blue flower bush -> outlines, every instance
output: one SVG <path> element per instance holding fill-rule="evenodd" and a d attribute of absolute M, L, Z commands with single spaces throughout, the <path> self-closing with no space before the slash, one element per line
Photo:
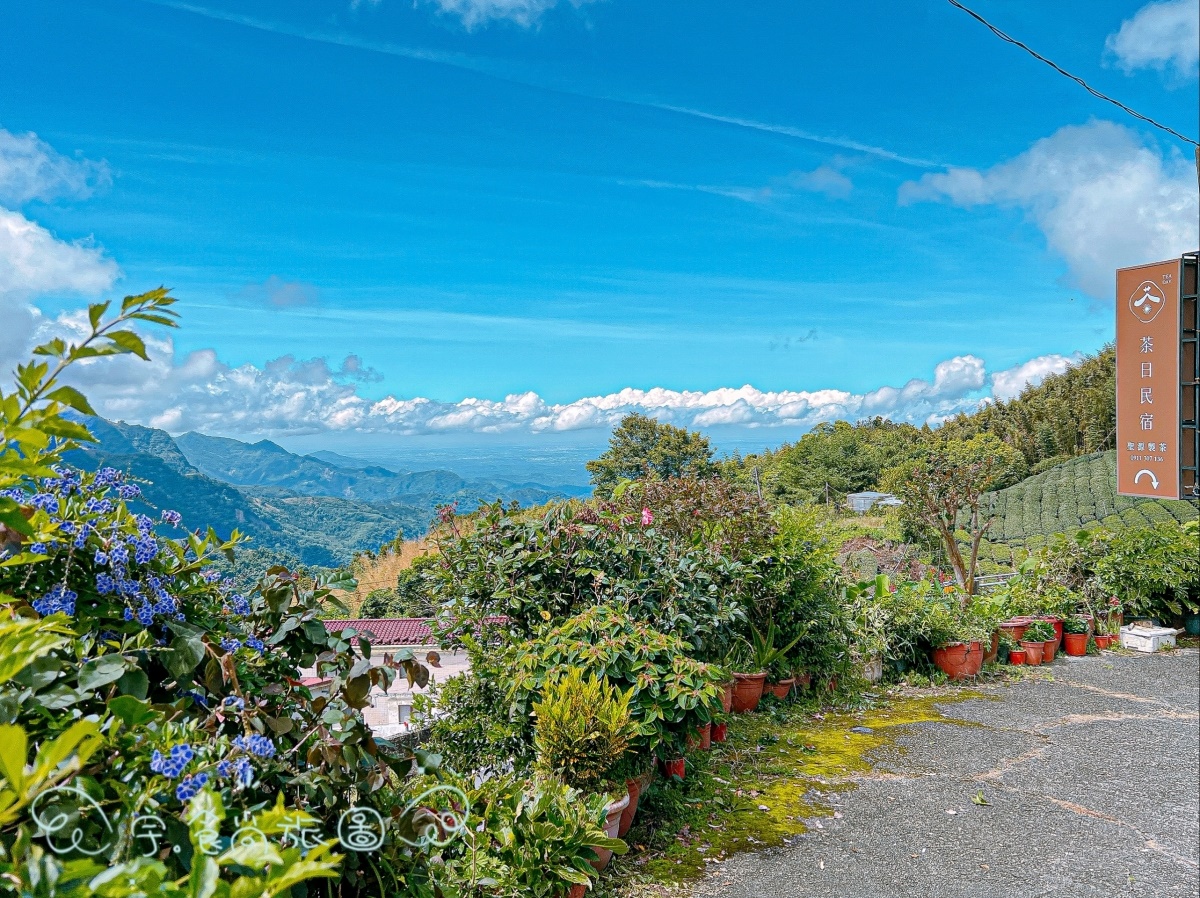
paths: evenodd
<path fill-rule="evenodd" d="M 337 875 L 341 894 L 378 894 L 380 869 L 397 880 L 426 865 L 422 852 L 401 842 L 387 842 L 378 856 L 331 854 L 339 817 L 353 805 L 370 807 L 384 818 L 404 822 L 402 778 L 414 771 L 439 776 L 433 760 L 372 737 L 360 714 L 372 688 L 388 686 L 399 675 L 424 685 L 429 672 L 406 653 L 372 666 L 369 643 L 352 632 L 328 633 L 320 616 L 352 582 L 332 576 L 310 578 L 277 566 L 252 591 L 240 591 L 213 566 L 245 542 L 236 531 L 225 540 L 210 530 L 190 530 L 178 511 L 147 507 L 139 484 L 113 467 L 86 474 L 63 464 L 63 453 L 93 437 L 72 413 L 94 414 L 85 397 L 60 379 L 69 366 L 85 359 L 127 353 L 145 358 L 145 344 L 128 323 L 174 324 L 173 299 L 162 289 L 125 300 L 114 315 L 106 302 L 89 308 L 90 335 L 77 344 L 56 339 L 36 349 L 37 360 L 17 368 L 13 393 L 0 392 L 0 839 L 0 891 L 25 895 L 280 894 L 303 880 Z M 315 835 L 302 847 L 266 843 L 253 851 L 233 838 L 240 824 L 278 835 L 284 815 L 308 822 Z M 150 816 L 164 828 L 161 846 L 149 854 L 139 851 L 138 822 Z M 315 671 L 320 686 L 305 686 L 301 671 Z M 197 819 L 204 812 L 203 841 L 197 842 Z M 55 825 L 71 834 L 64 844 Z"/>

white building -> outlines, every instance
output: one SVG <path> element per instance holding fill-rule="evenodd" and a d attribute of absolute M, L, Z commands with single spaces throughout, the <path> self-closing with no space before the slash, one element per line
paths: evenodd
<path fill-rule="evenodd" d="M 847 506 L 859 514 L 865 513 L 876 507 L 893 507 L 902 505 L 903 501 L 892 494 L 873 491 L 864 491 L 847 495 L 846 500 Z"/>
<path fill-rule="evenodd" d="M 382 666 L 386 656 L 406 649 L 411 651 L 416 659 L 429 667 L 430 683 L 427 687 L 411 686 L 402 674 L 398 675 L 389 690 L 373 689 L 370 697 L 371 705 L 364 709 L 364 718 L 375 734 L 381 737 L 390 737 L 408 732 L 414 695 L 424 693 L 453 676 L 469 671 L 470 665 L 463 649 L 448 652 L 437 649 L 428 620 L 416 618 L 326 620 L 324 624 L 332 633 L 349 627 L 367 636 L 371 647 L 371 664 Z M 309 677 L 304 680 L 307 686 L 319 685 L 320 679 Z M 351 641 L 357 643 L 357 636 Z"/>

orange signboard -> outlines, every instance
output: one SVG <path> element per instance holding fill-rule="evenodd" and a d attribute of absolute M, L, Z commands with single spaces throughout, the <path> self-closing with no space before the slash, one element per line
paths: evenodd
<path fill-rule="evenodd" d="M 1180 498 L 1180 466 L 1179 449 L 1180 425 L 1180 299 L 1181 263 L 1179 259 L 1117 270 L 1116 319 L 1116 403 L 1117 491 L 1121 495 L 1168 498 Z"/>

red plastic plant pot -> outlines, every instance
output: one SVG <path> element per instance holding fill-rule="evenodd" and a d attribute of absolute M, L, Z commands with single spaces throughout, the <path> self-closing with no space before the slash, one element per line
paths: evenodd
<path fill-rule="evenodd" d="M 675 758 L 673 759 L 663 759 L 662 764 L 664 775 L 670 778 L 676 778 L 680 780 L 685 779 L 685 769 L 686 763 L 684 758 Z"/>
<path fill-rule="evenodd" d="M 1009 655 L 1009 664 L 1015 666 L 1024 666 L 1026 663 L 1026 653 L 1024 649 L 1011 649 Z"/>
<path fill-rule="evenodd" d="M 1066 654 L 1073 657 L 1081 657 L 1086 655 L 1087 649 L 1088 633 L 1077 634 L 1069 633 L 1064 635 L 1064 646 Z"/>
<path fill-rule="evenodd" d="M 724 743 L 728 737 L 728 723 L 721 722 L 712 724 L 712 741 L 718 743 Z"/>

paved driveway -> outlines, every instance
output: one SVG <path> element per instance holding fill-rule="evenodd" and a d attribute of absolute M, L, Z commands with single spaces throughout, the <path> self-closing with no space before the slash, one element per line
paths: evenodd
<path fill-rule="evenodd" d="M 792 898 L 796 896 L 917 896 L 921 898 L 1013 896 L 1200 896 L 1200 655 L 1193 649 L 1166 655 L 1088 657 L 1054 664 L 1052 678 L 985 690 L 985 698 L 944 705 L 947 716 L 967 723 L 913 724 L 893 745 L 875 755 L 874 771 L 854 789 L 831 797 L 840 818 L 824 818 L 787 848 L 732 857 L 695 888 L 695 895 L 730 898 Z M 986 806 L 971 801 L 982 791 Z"/>

